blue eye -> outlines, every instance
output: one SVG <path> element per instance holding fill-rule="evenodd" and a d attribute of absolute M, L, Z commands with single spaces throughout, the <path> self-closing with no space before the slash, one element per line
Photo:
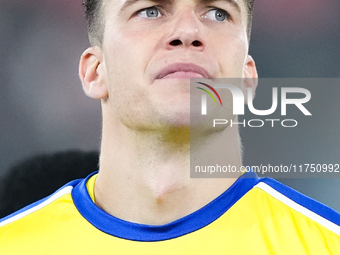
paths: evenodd
<path fill-rule="evenodd" d="M 157 7 L 153 6 L 153 7 L 146 8 L 142 10 L 137 13 L 137 16 L 144 18 L 154 18 L 161 17 L 161 14 Z"/>
<path fill-rule="evenodd" d="M 211 9 L 206 13 L 204 17 L 213 20 L 221 22 L 225 21 L 229 19 L 229 14 L 225 10 L 219 9 Z"/>

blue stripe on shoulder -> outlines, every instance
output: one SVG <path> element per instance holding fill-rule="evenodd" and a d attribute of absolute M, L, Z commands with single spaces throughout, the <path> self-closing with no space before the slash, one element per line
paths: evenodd
<path fill-rule="evenodd" d="M 28 210 L 42 203 L 48 199 L 56 193 L 65 188 L 65 187 L 72 186 L 74 187 L 75 186 L 82 180 L 80 179 L 76 180 L 71 181 L 60 188 L 52 194 L 46 197 L 31 204 L 26 206 L 23 208 L 1 219 L 0 218 L 0 223 L 19 214 Z"/>
<path fill-rule="evenodd" d="M 327 206 L 301 193 L 275 180 L 271 178 L 262 178 L 260 182 L 263 182 L 267 184 L 280 193 L 302 206 L 330 221 L 339 226 L 340 226 L 340 214 L 334 210 Z"/>

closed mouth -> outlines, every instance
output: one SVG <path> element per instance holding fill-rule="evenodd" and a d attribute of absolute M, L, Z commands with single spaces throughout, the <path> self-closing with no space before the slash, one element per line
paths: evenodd
<path fill-rule="evenodd" d="M 210 76 L 208 72 L 202 67 L 195 64 L 189 63 L 174 63 L 169 65 L 164 68 L 157 74 L 155 79 L 179 78 L 210 78 Z"/>

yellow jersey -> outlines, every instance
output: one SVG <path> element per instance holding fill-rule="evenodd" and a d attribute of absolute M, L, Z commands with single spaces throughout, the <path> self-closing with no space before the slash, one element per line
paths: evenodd
<path fill-rule="evenodd" d="M 173 254 L 180 255 L 219 254 L 259 255 L 274 254 L 297 255 L 310 254 L 320 255 L 331 254 L 340 254 L 340 215 L 331 209 L 270 178 L 258 178 L 254 172 L 248 172 L 236 181 L 231 187 L 218 197 L 202 208 L 191 214 L 165 225 L 155 226 L 132 223 L 117 218 L 100 209 L 94 202 L 94 196 L 93 192 L 96 175 L 95 173 L 84 179 L 70 182 L 50 196 L 0 220 L 0 255 L 37 254 L 127 254 L 164 255 Z"/>

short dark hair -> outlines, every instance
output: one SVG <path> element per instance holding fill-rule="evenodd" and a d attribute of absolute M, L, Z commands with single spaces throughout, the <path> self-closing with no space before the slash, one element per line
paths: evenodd
<path fill-rule="evenodd" d="M 102 1 L 104 0 L 83 0 L 84 11 L 85 17 L 87 24 L 87 29 L 89 38 L 91 45 L 101 46 L 103 40 L 104 28 L 104 23 L 101 17 L 101 9 Z"/>
<path fill-rule="evenodd" d="M 36 155 L 20 161 L 8 169 L 0 180 L 0 218 L 4 217 L 25 206 L 51 194 L 63 185 L 72 180 L 85 177 L 94 171 L 97 171 L 99 162 L 99 152 L 95 151 L 86 152 L 77 150 L 65 151 L 47 154 Z"/>
<path fill-rule="evenodd" d="M 101 46 L 103 39 L 104 27 L 104 23 L 101 17 L 101 11 L 102 1 L 104 0 L 84 0 L 83 5 L 85 9 L 85 18 L 86 18 L 89 37 L 90 43 L 93 45 Z M 244 0 L 247 7 L 248 15 L 248 20 L 247 29 L 248 39 L 250 39 L 251 30 L 252 24 L 253 8 L 254 4 L 254 0 Z"/>

